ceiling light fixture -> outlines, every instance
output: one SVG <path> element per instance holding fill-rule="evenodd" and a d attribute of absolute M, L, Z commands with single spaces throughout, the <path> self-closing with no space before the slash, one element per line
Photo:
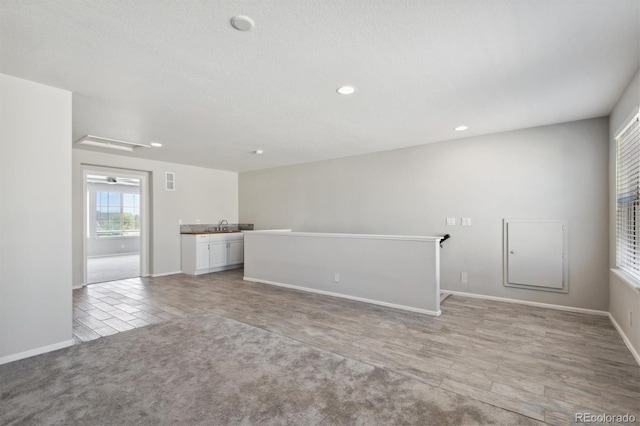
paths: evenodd
<path fill-rule="evenodd" d="M 156 142 L 152 142 L 150 143 L 151 147 L 161 147 L 164 145 L 161 143 Z"/>
<path fill-rule="evenodd" d="M 231 25 L 236 29 L 240 31 L 250 31 L 255 27 L 255 23 L 251 18 L 242 15 L 238 15 L 231 18 Z"/>
<path fill-rule="evenodd" d="M 353 86 L 346 85 L 341 87 L 340 86 L 337 90 L 337 93 L 343 95 L 350 95 L 356 92 L 356 88 Z"/>
<path fill-rule="evenodd" d="M 469 128 L 465 125 L 461 125 L 456 127 L 453 129 L 456 131 L 464 131 L 468 129 Z"/>
<path fill-rule="evenodd" d="M 134 149 L 141 148 L 149 148 L 149 145 L 140 144 L 136 143 L 118 140 L 105 138 L 90 135 L 86 135 L 79 140 L 75 142 L 80 145 L 85 145 L 97 147 L 126 151 L 132 152 Z"/>
<path fill-rule="evenodd" d="M 253 152 L 255 153 L 254 154 L 258 155 L 262 155 L 264 151 L 262 150 L 257 150 Z"/>

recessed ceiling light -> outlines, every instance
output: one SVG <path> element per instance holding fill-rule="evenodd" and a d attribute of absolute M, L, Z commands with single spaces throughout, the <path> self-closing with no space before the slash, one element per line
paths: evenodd
<path fill-rule="evenodd" d="M 255 27 L 255 23 L 251 18 L 242 15 L 238 15 L 231 18 L 231 25 L 236 29 L 240 31 L 250 31 Z"/>
<path fill-rule="evenodd" d="M 253 152 L 255 153 L 254 154 L 260 155 L 263 154 L 264 151 L 262 150 L 257 150 Z"/>
<path fill-rule="evenodd" d="M 348 95 L 352 94 L 356 92 L 356 88 L 353 86 L 346 85 L 346 86 L 339 87 L 336 92 L 342 95 Z"/>
<path fill-rule="evenodd" d="M 468 126 L 464 125 L 462 125 L 455 127 L 454 130 L 457 131 L 464 131 L 468 129 Z"/>
<path fill-rule="evenodd" d="M 153 147 L 161 147 L 164 145 L 161 143 L 156 142 L 152 142 L 149 144 Z"/>

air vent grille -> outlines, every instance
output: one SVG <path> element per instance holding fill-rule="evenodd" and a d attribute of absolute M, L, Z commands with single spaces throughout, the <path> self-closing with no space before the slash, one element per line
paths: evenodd
<path fill-rule="evenodd" d="M 165 187 L 167 191 L 175 191 L 175 172 L 166 172 L 166 187 Z"/>

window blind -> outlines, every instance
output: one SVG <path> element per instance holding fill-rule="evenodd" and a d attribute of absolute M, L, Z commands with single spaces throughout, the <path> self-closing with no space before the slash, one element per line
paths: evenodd
<path fill-rule="evenodd" d="M 640 282 L 640 121 L 640 113 L 627 124 L 616 138 L 617 148 L 617 174 L 616 197 L 617 201 L 616 212 L 617 256 L 617 266 L 632 277 Z"/>

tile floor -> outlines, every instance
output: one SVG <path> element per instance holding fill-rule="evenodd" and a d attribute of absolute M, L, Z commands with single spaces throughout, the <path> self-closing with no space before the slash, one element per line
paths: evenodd
<path fill-rule="evenodd" d="M 73 333 L 75 342 L 83 342 L 125 331 L 174 318 L 182 315 L 182 311 L 164 303 L 152 300 L 148 294 L 147 288 L 148 284 L 144 284 L 140 278 L 128 279 L 89 285 L 81 289 L 73 290 Z"/>

